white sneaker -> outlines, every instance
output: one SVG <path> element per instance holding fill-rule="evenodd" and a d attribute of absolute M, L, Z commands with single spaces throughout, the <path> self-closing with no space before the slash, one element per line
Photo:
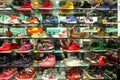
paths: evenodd
<path fill-rule="evenodd" d="M 67 38 L 67 31 L 66 30 L 62 30 L 62 31 L 54 35 L 51 36 L 54 38 Z"/>
<path fill-rule="evenodd" d="M 7 20 L 0 22 L 0 23 L 5 24 L 19 24 L 20 22 L 20 20 L 15 16 L 12 15 L 10 16 L 9 17 Z"/>

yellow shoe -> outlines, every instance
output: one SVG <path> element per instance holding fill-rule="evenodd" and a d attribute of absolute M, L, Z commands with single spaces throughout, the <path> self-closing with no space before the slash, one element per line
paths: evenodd
<path fill-rule="evenodd" d="M 97 6 L 100 6 L 103 2 L 103 0 L 98 0 Z"/>
<path fill-rule="evenodd" d="M 32 0 L 31 4 L 33 8 L 37 8 L 39 5 L 39 4 L 38 0 Z"/>
<path fill-rule="evenodd" d="M 73 2 L 72 2 L 69 0 L 67 0 L 64 6 L 63 4 L 60 8 L 61 10 L 60 9 L 60 14 L 67 14 L 71 13 L 72 10 L 64 10 L 65 9 L 74 9 L 74 7 Z M 62 10 L 62 9 L 63 9 L 63 10 Z"/>

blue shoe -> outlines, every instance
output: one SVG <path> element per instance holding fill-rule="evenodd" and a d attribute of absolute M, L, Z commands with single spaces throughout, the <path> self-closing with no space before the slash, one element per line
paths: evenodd
<path fill-rule="evenodd" d="M 77 21 L 75 17 L 73 16 L 71 16 L 65 20 L 61 21 L 61 23 L 77 23 Z"/>
<path fill-rule="evenodd" d="M 104 4 L 103 4 L 97 7 L 98 8 L 110 8 L 110 5 L 106 3 Z"/>
<path fill-rule="evenodd" d="M 7 9 L 5 10 L 9 10 L 13 9 L 13 8 L 12 4 L 3 4 L 0 8 Z"/>
<path fill-rule="evenodd" d="M 58 23 L 58 18 L 56 17 L 57 18 L 49 19 L 48 20 L 41 22 L 44 24 L 50 23 L 48 24 L 57 23 Z"/>

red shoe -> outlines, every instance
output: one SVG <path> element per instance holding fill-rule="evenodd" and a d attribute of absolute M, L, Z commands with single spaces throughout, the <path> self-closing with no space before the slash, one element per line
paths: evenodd
<path fill-rule="evenodd" d="M 114 64 L 118 64 L 118 56 L 111 56 L 111 60 L 112 62 L 110 63 Z"/>
<path fill-rule="evenodd" d="M 52 2 L 51 2 L 47 0 L 45 0 L 44 4 L 43 5 L 38 7 L 40 9 L 52 8 L 53 6 Z"/>
<path fill-rule="evenodd" d="M 18 49 L 18 44 L 16 43 L 11 43 L 11 49 Z"/>
<path fill-rule="evenodd" d="M 22 6 L 16 10 L 18 10 L 18 11 L 24 14 L 28 12 L 32 13 L 31 12 L 32 8 L 32 5 L 26 2 L 25 3 L 24 1 L 23 6 Z"/>
<path fill-rule="evenodd" d="M 13 75 L 17 73 L 17 68 L 8 68 L 10 69 L 5 69 L 1 75 L 0 73 L 0 80 L 3 79 L 7 80 L 11 78 Z"/>
<path fill-rule="evenodd" d="M 18 80 L 33 80 L 33 79 L 35 75 L 35 69 L 33 68 L 27 68 L 29 69 L 22 70 L 21 73 L 16 75 L 15 78 Z"/>
<path fill-rule="evenodd" d="M 11 49 L 11 44 L 9 43 L 5 43 L 0 47 L 0 51 L 10 51 Z"/>

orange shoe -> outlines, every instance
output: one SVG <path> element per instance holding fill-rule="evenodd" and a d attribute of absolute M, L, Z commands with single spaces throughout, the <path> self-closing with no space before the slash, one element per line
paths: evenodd
<path fill-rule="evenodd" d="M 32 23 L 30 24 L 38 23 L 36 24 L 40 23 L 39 19 L 36 17 L 29 19 L 21 22 L 26 23 Z"/>

